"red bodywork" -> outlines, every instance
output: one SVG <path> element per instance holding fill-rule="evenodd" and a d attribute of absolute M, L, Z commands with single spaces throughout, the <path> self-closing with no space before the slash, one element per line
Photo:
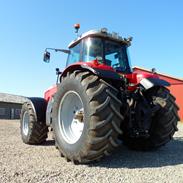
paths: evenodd
<path fill-rule="evenodd" d="M 86 66 L 91 68 L 104 70 L 108 71 L 112 71 L 116 72 L 115 71 L 112 67 L 98 62 L 98 60 L 92 60 L 94 61 L 86 62 L 82 62 L 82 61 L 74 63 L 75 64 L 70 65 L 66 68 L 62 74 L 66 73 L 70 70 L 72 69 L 73 70 L 74 68 L 78 68 L 80 66 Z"/>
<path fill-rule="evenodd" d="M 152 73 L 142 72 L 135 71 L 135 72 L 129 74 L 119 73 L 118 74 L 125 76 L 128 80 L 129 81 L 129 85 L 128 89 L 131 91 L 135 90 L 138 84 L 140 83 L 141 79 L 146 78 L 159 78 L 157 74 Z M 82 65 L 85 66 L 95 69 L 98 69 L 108 71 L 116 72 L 112 67 L 104 64 L 99 63 L 98 60 L 94 60 L 90 62 L 78 62 L 67 67 L 62 74 L 63 75 L 65 75 L 68 71 L 73 70 L 74 70 L 80 66 Z M 45 92 L 44 97 L 47 102 L 51 99 L 52 96 L 56 93 L 57 89 L 57 85 L 55 85 L 51 87 Z"/>
<path fill-rule="evenodd" d="M 133 73 L 129 74 L 125 74 L 125 75 L 129 82 L 128 90 L 133 91 L 137 88 L 136 87 L 140 82 L 143 78 L 159 78 L 159 77 L 158 75 L 154 73 L 150 73 L 144 72 L 134 71 Z"/>
<path fill-rule="evenodd" d="M 57 91 L 57 85 L 55 85 L 51 86 L 49 89 L 48 88 L 44 94 L 44 99 L 48 102 L 51 98 Z"/>

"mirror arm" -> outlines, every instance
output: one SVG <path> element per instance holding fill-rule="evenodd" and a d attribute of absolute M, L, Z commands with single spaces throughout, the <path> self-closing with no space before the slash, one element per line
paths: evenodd
<path fill-rule="evenodd" d="M 56 52 L 61 52 L 69 54 L 70 52 L 70 50 L 61 49 L 51 48 L 47 48 L 46 47 L 45 52 L 48 50 L 54 50 Z"/>
<path fill-rule="evenodd" d="M 61 49 L 51 48 L 46 48 L 45 51 L 43 59 L 43 61 L 48 63 L 49 61 L 50 63 L 50 52 L 48 52 L 48 50 L 52 50 L 56 52 L 61 52 L 65 53 L 70 54 L 70 50 Z"/>

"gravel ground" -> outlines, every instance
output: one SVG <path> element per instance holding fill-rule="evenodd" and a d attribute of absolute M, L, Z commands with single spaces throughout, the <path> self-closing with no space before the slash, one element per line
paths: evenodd
<path fill-rule="evenodd" d="M 55 149 L 53 140 L 48 140 L 44 145 L 32 146 L 24 144 L 21 140 L 18 121 L 14 121 L 0 120 L 0 183 L 11 183 L 9 182 L 24 183 L 28 182 L 32 183 L 39 182 L 43 183 L 52 182 L 59 182 L 63 183 L 67 182 L 82 183 L 86 182 L 89 183 L 114 183 L 122 182 L 139 183 L 159 182 L 161 183 L 170 182 L 183 183 L 183 124 L 179 124 L 179 130 L 175 135 L 174 140 L 157 151 L 151 152 L 141 152 L 131 151 L 122 145 L 112 156 L 106 158 L 99 162 L 88 165 L 74 165 L 70 162 L 66 162 L 66 159 L 60 157 L 58 151 Z"/>

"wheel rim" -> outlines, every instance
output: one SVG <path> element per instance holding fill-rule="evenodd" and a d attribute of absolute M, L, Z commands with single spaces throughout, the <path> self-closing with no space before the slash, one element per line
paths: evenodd
<path fill-rule="evenodd" d="M 80 138 L 82 134 L 84 127 L 84 109 L 82 101 L 80 97 L 77 93 L 73 91 L 70 91 L 66 93 L 61 100 L 59 107 L 58 120 L 59 118 L 59 129 L 64 139 L 67 143 L 72 144 L 76 143 Z"/>
<path fill-rule="evenodd" d="M 23 115 L 23 131 L 24 135 L 28 135 L 29 127 L 29 115 L 27 111 L 25 111 Z"/>

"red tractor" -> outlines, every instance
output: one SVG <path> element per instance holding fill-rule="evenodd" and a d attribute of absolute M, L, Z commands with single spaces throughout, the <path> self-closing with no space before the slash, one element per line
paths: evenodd
<path fill-rule="evenodd" d="M 96 31 L 90 31 L 83 34 L 69 44 L 69 50 L 57 49 L 52 50 L 64 52 L 68 54 L 68 58 L 66 64 L 66 68 L 62 73 L 57 68 L 57 84 L 45 92 L 44 98 L 28 98 L 27 102 L 23 104 L 21 115 L 21 134 L 23 142 L 27 144 L 41 144 L 47 139 L 48 127 L 53 131 L 56 146 L 60 152 L 61 156 L 65 157 L 67 160 L 76 163 L 87 163 L 101 158 L 106 155 L 109 155 L 122 143 L 132 149 L 139 150 L 148 150 L 155 149 L 164 145 L 171 140 L 177 128 L 177 123 L 179 120 L 178 111 L 179 109 L 175 102 L 175 97 L 171 95 L 167 88 L 170 84 L 166 81 L 160 79 L 153 69 L 152 74 L 147 74 L 134 72 L 130 66 L 128 54 L 128 48 L 131 44 L 131 38 L 126 39 L 121 37 L 115 33 L 109 33 L 106 28 Z M 45 62 L 49 62 L 50 58 L 50 54 L 47 48 L 43 57 Z M 78 24 L 75 26 L 77 32 L 79 28 Z"/>

